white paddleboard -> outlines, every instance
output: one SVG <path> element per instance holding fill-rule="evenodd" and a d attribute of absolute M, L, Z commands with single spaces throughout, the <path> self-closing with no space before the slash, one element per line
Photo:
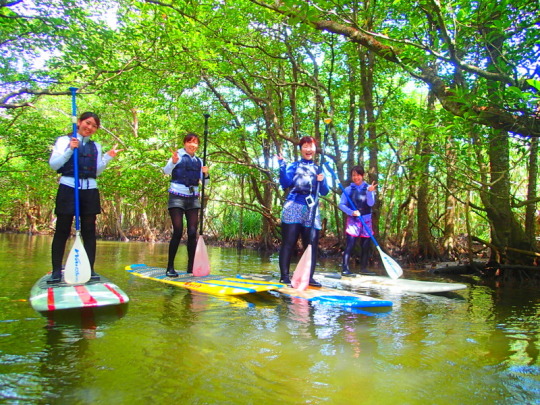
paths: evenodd
<path fill-rule="evenodd" d="M 119 287 L 103 276 L 100 276 L 100 281 L 90 281 L 85 284 L 79 284 L 73 285 L 62 282 L 54 284 L 47 284 L 51 274 L 47 274 L 38 280 L 32 288 L 30 294 L 30 304 L 37 312 L 46 312 L 79 308 L 91 308 L 115 305 L 127 304 L 129 300 L 128 296 Z"/>
<path fill-rule="evenodd" d="M 337 282 L 341 285 L 349 287 L 363 287 L 403 292 L 426 293 L 436 293 L 447 292 L 465 289 L 467 288 L 466 284 L 414 280 L 402 279 L 392 279 L 387 277 L 364 275 L 357 275 L 354 277 L 341 276 L 339 279 L 339 273 L 315 273 L 314 278 L 323 284 L 328 285 Z"/>

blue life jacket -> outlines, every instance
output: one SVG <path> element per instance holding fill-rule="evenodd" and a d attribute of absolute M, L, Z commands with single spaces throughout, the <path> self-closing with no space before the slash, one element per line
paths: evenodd
<path fill-rule="evenodd" d="M 351 186 L 350 198 L 354 203 L 357 209 L 360 211 L 361 215 L 366 215 L 371 213 L 372 209 L 367 203 L 367 192 L 368 184 L 364 182 L 364 183 L 359 186 Z M 349 207 L 352 209 L 354 207 Z"/>
<path fill-rule="evenodd" d="M 79 142 L 78 153 L 78 175 L 80 179 L 97 178 L 97 159 L 98 153 L 96 145 L 93 141 L 89 140 L 87 143 Z M 74 177 L 74 154 L 70 158 L 57 172 L 62 174 L 63 176 Z"/>
<path fill-rule="evenodd" d="M 293 179 L 293 185 L 290 192 L 297 194 L 306 195 L 310 194 L 314 195 L 316 190 L 317 182 L 317 166 L 312 163 L 304 163 L 301 159 L 297 164 L 296 170 Z"/>
<path fill-rule="evenodd" d="M 192 159 L 187 153 L 181 157 L 179 162 L 174 168 L 172 172 L 172 182 L 184 185 L 188 187 L 193 186 L 198 186 L 201 178 L 201 172 L 202 164 L 199 158 Z"/>

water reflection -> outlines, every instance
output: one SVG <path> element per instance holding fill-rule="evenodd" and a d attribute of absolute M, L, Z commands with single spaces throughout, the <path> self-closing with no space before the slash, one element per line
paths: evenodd
<path fill-rule="evenodd" d="M 128 304 L 115 305 L 100 307 L 87 307 L 57 311 L 50 311 L 41 314 L 47 319 L 47 330 L 64 329 L 80 330 L 83 338 L 90 339 L 94 339 L 100 337 L 109 324 L 125 316 L 128 309 Z"/>
<path fill-rule="evenodd" d="M 89 347 L 89 339 L 95 338 L 95 329 L 91 327 L 89 328 L 81 328 L 70 325 L 55 324 L 54 326 L 50 326 L 46 328 L 45 343 L 43 349 L 40 355 L 39 378 L 41 382 L 42 396 L 46 402 L 59 399 L 75 387 L 81 385 L 84 379 L 85 372 L 83 364 Z"/>
<path fill-rule="evenodd" d="M 129 263 L 160 264 L 166 262 L 167 244 L 99 242 L 97 262 L 101 272 L 121 287 L 130 297 L 129 312 L 121 317 L 108 320 L 75 318 L 72 323 L 57 319 L 51 322 L 35 313 L 26 301 L 32 284 L 50 267 L 50 238 L 0 234 L 0 402 L 33 404 L 46 403 L 140 404 L 147 403 L 209 403 L 232 404 L 270 403 L 393 404 L 509 404 L 540 403 L 540 293 L 534 288 L 494 288 L 471 278 L 468 289 L 453 295 L 436 296 L 358 291 L 394 302 L 392 311 L 385 313 L 362 313 L 325 305 L 316 305 L 283 297 L 276 293 L 251 294 L 244 297 L 215 297 L 129 276 L 123 269 Z M 276 256 L 262 257 L 256 252 L 209 247 L 214 272 L 224 274 L 270 273 L 277 270 Z M 320 270 L 334 270 L 338 263 L 329 259 L 320 263 Z M 22 265 L 26 271 L 12 271 Z"/>
<path fill-rule="evenodd" d="M 125 305 L 95 308 L 85 308 L 70 310 L 49 312 L 44 314 L 44 342 L 40 344 L 41 350 L 30 357 L 35 357 L 35 366 L 30 369 L 30 373 L 22 374 L 16 374 L 25 379 L 18 383 L 29 392 L 33 392 L 42 403 L 55 403 L 73 395 L 76 390 L 85 383 L 88 368 L 92 366 L 90 359 L 92 355 L 92 341 L 105 336 L 107 328 L 127 313 L 127 303 Z M 25 402 L 30 403 L 34 402 L 28 397 Z"/>

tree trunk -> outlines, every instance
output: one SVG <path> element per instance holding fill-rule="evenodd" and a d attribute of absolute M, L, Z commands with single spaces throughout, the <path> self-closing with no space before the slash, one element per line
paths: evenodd
<path fill-rule="evenodd" d="M 457 259 L 455 239 L 455 226 L 456 216 L 457 200 L 454 195 L 455 193 L 456 183 L 455 176 L 451 175 L 452 172 L 456 166 L 456 155 L 454 150 L 452 147 L 453 137 L 450 135 L 446 143 L 446 161 L 445 161 L 447 176 L 446 176 L 445 211 L 443 221 L 444 221 L 444 225 L 442 245 L 444 252 L 444 256 L 451 260 Z"/>
<path fill-rule="evenodd" d="M 363 163 L 363 154 L 365 137 L 363 124 L 365 120 L 364 108 L 358 106 L 357 84 L 356 63 L 351 60 L 349 71 L 349 113 L 347 139 L 348 150 L 347 157 L 347 166 L 348 172 L 355 165 L 359 163 Z M 356 131 L 356 113 L 358 109 L 358 128 Z M 344 172 L 344 178 L 345 180 L 349 178 L 348 174 Z M 336 141 L 336 150 L 339 150 L 338 144 Z M 360 58 L 363 56 L 360 52 Z"/>
<path fill-rule="evenodd" d="M 244 175 L 240 175 L 240 183 L 241 201 L 241 205 L 239 209 L 240 210 L 239 217 L 238 235 L 237 244 L 237 248 L 240 249 L 243 247 L 243 226 L 244 208 L 243 206 L 245 202 L 244 190 L 244 186 L 245 182 L 244 179 Z"/>
<path fill-rule="evenodd" d="M 429 179 L 429 169 L 430 159 L 432 152 L 430 137 L 433 126 L 432 112 L 434 111 L 434 104 L 435 98 L 431 91 L 428 97 L 427 113 L 428 121 L 421 130 L 418 141 L 419 143 L 418 149 L 419 153 L 420 165 L 418 175 L 418 187 L 417 196 L 418 200 L 417 213 L 418 252 L 421 259 L 429 259 L 438 258 L 438 254 L 433 244 L 430 230 L 429 199 L 430 184 Z"/>
<path fill-rule="evenodd" d="M 401 234 L 401 239 L 399 245 L 406 248 L 411 246 L 414 234 L 414 222 L 416 206 L 414 198 L 410 198 L 400 206 L 400 215 L 403 211 L 406 218 L 406 224 Z M 411 185 L 411 196 L 414 190 L 413 190 Z M 408 183 L 412 185 L 412 182 Z"/>
<path fill-rule="evenodd" d="M 525 232 L 529 241 L 533 247 L 536 243 L 536 221 L 537 217 L 536 204 L 532 202 L 536 200 L 538 193 L 537 194 L 538 176 L 538 138 L 531 138 L 530 152 L 528 176 L 528 181 L 527 204 L 525 214 Z"/>
<path fill-rule="evenodd" d="M 488 155 L 490 160 L 490 188 L 487 196 L 484 192 L 483 200 L 487 210 L 487 214 L 490 221 L 492 242 L 496 249 L 492 249 L 491 260 L 503 264 L 532 264 L 532 258 L 512 251 L 507 251 L 508 247 L 524 250 L 532 251 L 534 248 L 517 219 L 511 208 L 510 167 L 509 137 L 506 131 L 493 129 L 489 131 Z M 491 57 L 488 61 L 488 70 L 498 70 L 498 61 L 502 59 L 501 50 L 506 39 L 501 36 L 494 36 L 490 28 L 485 28 L 486 34 L 493 36 L 489 49 Z M 494 85 L 487 87 L 491 98 L 491 102 L 495 104 L 502 101 L 501 96 L 501 89 Z"/>
<path fill-rule="evenodd" d="M 39 206 L 33 206 L 27 198 L 24 204 L 24 211 L 26 216 L 27 222 L 26 220 L 27 233 L 32 235 L 38 233 L 38 229 L 37 226 L 38 222 L 38 218 L 35 214 L 35 211 L 39 210 Z"/>
<path fill-rule="evenodd" d="M 252 179 L 252 186 L 258 201 L 264 208 L 264 211 L 269 212 L 273 212 L 273 194 L 274 190 L 272 181 L 262 181 L 262 193 L 259 191 L 261 186 L 260 181 L 253 181 L 256 179 Z M 273 236 L 276 232 L 275 223 L 269 216 L 263 216 L 262 219 L 263 222 L 261 238 L 259 244 L 259 248 L 265 251 L 268 251 L 274 248 L 273 240 Z M 264 167 L 268 168 L 270 167 L 271 153 L 271 145 L 264 139 L 263 151 Z"/>
<path fill-rule="evenodd" d="M 489 193 L 484 198 L 491 227 L 492 244 L 496 247 L 491 256 L 490 260 L 503 264 L 532 264 L 532 258 L 512 251 L 507 251 L 508 246 L 517 249 L 533 251 L 534 247 L 528 239 L 521 225 L 517 220 L 511 208 L 509 166 L 509 140 L 507 132 L 492 130 L 490 136 L 489 144 L 490 172 L 491 179 Z"/>
<path fill-rule="evenodd" d="M 361 74 L 362 92 L 363 100 L 369 144 L 369 167 L 364 167 L 366 173 L 365 180 L 370 183 L 374 182 L 377 184 L 379 179 L 377 127 L 376 123 L 375 104 L 373 98 L 374 80 L 373 73 L 375 65 L 375 56 L 371 51 L 361 52 L 360 64 L 361 68 Z M 380 199 L 376 199 L 375 205 L 372 208 L 372 220 L 373 232 L 378 235 L 379 225 L 379 215 L 381 204 Z"/>

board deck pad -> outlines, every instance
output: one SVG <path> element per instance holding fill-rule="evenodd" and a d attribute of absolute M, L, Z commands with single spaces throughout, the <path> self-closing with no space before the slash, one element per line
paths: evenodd
<path fill-rule="evenodd" d="M 336 282 L 343 286 L 354 287 L 361 287 L 379 289 L 403 292 L 422 293 L 440 293 L 466 289 L 467 285 L 459 283 L 454 283 L 438 282 L 415 280 L 401 279 L 392 279 L 387 277 L 366 275 L 362 275 L 358 274 L 354 277 L 340 276 L 339 273 L 320 273 L 315 275 L 315 279 L 322 283 L 328 284 L 332 282 Z"/>
<path fill-rule="evenodd" d="M 100 275 L 100 281 L 89 281 L 83 284 L 69 284 L 62 282 L 51 284 L 47 284 L 51 274 L 47 274 L 39 279 L 32 288 L 30 294 L 30 304 L 37 312 L 44 312 L 82 308 L 87 308 L 127 304 L 129 300 L 128 296 L 116 285 L 106 278 Z"/>
<path fill-rule="evenodd" d="M 281 286 L 276 290 L 282 294 L 289 297 L 303 299 L 315 303 L 356 308 L 371 308 L 392 307 L 393 302 L 360 294 L 349 291 L 326 287 L 309 287 L 305 290 L 301 291 L 282 283 L 277 283 Z M 257 275 L 251 274 L 244 276 L 251 279 L 257 279 L 266 280 L 271 279 L 271 276 Z"/>
<path fill-rule="evenodd" d="M 254 293 L 265 291 L 277 290 L 280 286 L 279 283 L 257 280 L 219 275 L 212 275 L 197 277 L 187 273 L 179 273 L 179 276 L 175 278 L 167 277 L 165 268 L 153 267 L 142 264 L 134 264 L 126 266 L 125 270 L 134 275 L 139 277 L 146 278 L 165 283 L 193 290 L 215 295 L 238 295 Z"/>

